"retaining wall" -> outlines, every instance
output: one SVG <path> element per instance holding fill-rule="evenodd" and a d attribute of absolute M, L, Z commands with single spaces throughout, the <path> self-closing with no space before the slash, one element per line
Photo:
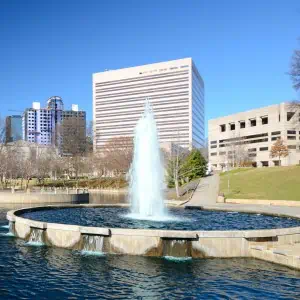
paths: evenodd
<path fill-rule="evenodd" d="M 300 201 L 284 200 L 270 200 L 252 199 L 226 199 L 223 201 L 221 200 L 221 196 L 218 202 L 223 202 L 235 204 L 248 204 L 267 205 L 288 206 L 295 206 L 300 207 Z"/>
<path fill-rule="evenodd" d="M 24 212 L 48 209 L 57 209 L 61 206 L 52 206 L 30 208 L 7 212 L 7 218 L 11 223 L 15 235 L 20 238 L 28 240 L 33 229 L 38 229 L 43 230 L 44 241 L 48 246 L 52 246 L 73 249 L 83 249 L 83 235 L 102 236 L 104 241 L 103 251 L 107 253 L 112 253 L 133 255 L 160 256 L 168 255 L 175 256 L 182 251 L 192 257 L 199 258 L 206 258 L 217 257 L 221 258 L 240 257 L 260 257 L 259 255 L 254 255 L 254 249 L 258 249 L 262 247 L 266 249 L 277 246 L 295 243 L 300 243 L 300 227 L 279 229 L 263 230 L 227 231 L 187 231 L 136 229 L 108 228 L 89 227 L 40 222 L 22 218 Z M 126 204 L 121 205 L 69 205 L 66 207 L 86 207 L 127 206 Z M 171 250 L 174 244 L 178 243 L 178 249 L 175 251 Z M 274 262 L 282 263 L 274 258 Z M 292 266 L 297 268 L 296 263 Z M 260 258 L 265 258 L 262 254 Z"/>
<path fill-rule="evenodd" d="M 53 203 L 89 203 L 89 193 L 79 194 L 65 194 L 57 193 L 59 194 L 27 193 L 10 193 L 0 192 L 0 204 L 20 204 Z"/>

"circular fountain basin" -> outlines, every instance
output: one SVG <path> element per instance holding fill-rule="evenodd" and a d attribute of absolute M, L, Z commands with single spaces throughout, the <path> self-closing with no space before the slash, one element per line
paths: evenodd
<path fill-rule="evenodd" d="M 284 228 L 300 226 L 300 220 L 293 218 L 257 214 L 217 211 L 195 210 L 175 208 L 170 208 L 167 215 L 161 218 L 156 218 L 152 220 L 150 217 L 136 217 L 131 215 L 129 207 L 68 207 L 59 209 L 50 209 L 36 210 L 23 213 L 21 217 L 42 222 L 94 227 L 137 229 L 179 230 L 191 231 L 208 230 L 248 230 L 265 229 Z"/>
<path fill-rule="evenodd" d="M 267 215 L 231 212 L 178 209 L 170 209 L 169 215 L 173 221 L 166 221 L 156 222 L 148 220 L 138 220 L 130 218 L 128 206 L 124 205 L 71 205 L 69 206 L 54 206 L 38 207 L 8 212 L 7 217 L 10 222 L 11 232 L 16 236 L 28 241 L 41 242 L 46 245 L 71 249 L 93 251 L 104 253 L 188 258 L 225 257 L 252 257 L 254 249 L 266 248 L 270 246 L 300 242 L 300 220 L 296 218 L 291 218 L 275 215 Z M 300 267 L 296 261 L 294 267 Z M 34 239 L 39 236 L 39 240 Z"/>

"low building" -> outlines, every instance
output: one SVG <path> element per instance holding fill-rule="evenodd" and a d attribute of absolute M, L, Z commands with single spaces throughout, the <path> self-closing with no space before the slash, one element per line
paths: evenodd
<path fill-rule="evenodd" d="M 209 161 L 214 169 L 221 170 L 237 164 L 237 162 L 244 161 L 246 165 L 251 165 L 255 167 L 279 165 L 279 158 L 270 158 L 270 151 L 272 146 L 278 138 L 281 138 L 287 146 L 290 154 L 285 158 L 281 158 L 281 166 L 295 165 L 300 163 L 300 150 L 299 146 L 300 140 L 300 106 L 296 104 L 286 102 L 278 104 L 235 114 L 215 119 L 209 120 L 208 125 L 208 133 Z"/>
<path fill-rule="evenodd" d="M 6 118 L 5 131 L 6 129 L 5 138 L 6 143 L 13 142 L 20 140 L 22 140 L 22 116 L 20 115 L 13 115 L 11 116 L 7 116 Z"/>

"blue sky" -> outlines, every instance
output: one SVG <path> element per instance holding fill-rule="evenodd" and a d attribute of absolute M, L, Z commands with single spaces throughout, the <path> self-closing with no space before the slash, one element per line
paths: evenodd
<path fill-rule="evenodd" d="M 206 119 L 208 119 L 288 100 L 299 99 L 299 95 L 293 90 L 291 82 L 287 74 L 293 49 L 300 47 L 300 4 L 300 0 L 193 0 L 132 1 L 128 0 L 66 1 L 34 1 L 2 0 L 0 4 L 0 63 L 1 115 L 14 114 L 8 109 L 21 110 L 31 106 L 32 101 L 40 101 L 43 106 L 49 96 L 58 95 L 62 97 L 67 108 L 74 102 L 88 112 L 88 119 L 92 119 L 92 73 L 110 69 L 114 69 L 187 57 L 193 58 L 205 82 Z"/>

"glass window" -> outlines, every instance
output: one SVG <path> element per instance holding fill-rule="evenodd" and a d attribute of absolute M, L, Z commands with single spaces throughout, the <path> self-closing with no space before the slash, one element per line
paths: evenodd
<path fill-rule="evenodd" d="M 271 134 L 274 135 L 278 135 L 282 132 L 278 131 L 274 131 L 276 132 L 272 132 Z"/>
<path fill-rule="evenodd" d="M 266 115 L 265 117 L 261 117 L 262 121 L 262 125 L 264 125 L 268 124 L 268 118 Z"/>
<path fill-rule="evenodd" d="M 294 116 L 295 112 L 287 112 L 287 121 L 290 121 L 293 116 Z"/>
<path fill-rule="evenodd" d="M 255 127 L 256 125 L 256 119 L 251 119 L 250 121 L 250 125 L 251 127 Z"/>

